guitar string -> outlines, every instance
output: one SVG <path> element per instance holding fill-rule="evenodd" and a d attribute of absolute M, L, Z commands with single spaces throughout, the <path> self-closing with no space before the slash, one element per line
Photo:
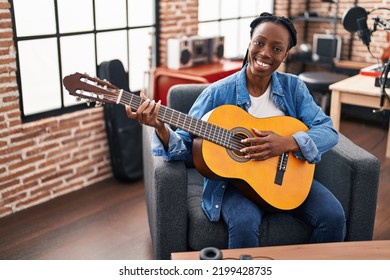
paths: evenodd
<path fill-rule="evenodd" d="M 177 118 L 180 121 L 179 115 L 182 115 L 186 117 L 190 118 L 196 122 L 206 123 L 206 126 L 210 126 L 214 128 L 214 129 L 226 131 L 230 134 L 230 139 L 229 143 L 232 143 L 228 148 L 233 150 L 234 149 L 238 151 L 247 145 L 240 141 L 246 138 L 243 134 L 233 134 L 229 131 L 223 128 L 217 126 L 198 119 L 194 118 L 183 113 L 175 110 L 164 106 L 160 108 L 162 108 L 165 112 L 169 110 L 173 114 L 178 115 Z M 140 97 L 134 94 L 123 92 L 124 96 L 121 98 L 120 103 L 124 105 L 128 105 L 138 108 L 146 99 Z M 216 138 L 212 138 L 211 141 L 214 140 L 218 143 L 222 143 L 226 142 L 226 138 L 225 140 L 223 136 L 217 136 Z M 108 100 L 112 103 L 116 103 L 116 98 L 103 97 Z M 201 130 L 205 135 L 211 130 L 205 130 L 202 127 Z M 185 121 L 180 122 L 177 122 L 176 123 L 177 126 L 184 125 Z M 280 155 L 277 165 L 281 164 L 280 163 L 281 157 Z M 136 96 L 138 100 L 134 100 L 133 96 Z M 191 129 L 195 130 L 196 126 Z M 121 102 L 123 98 L 124 102 Z M 190 126 L 191 128 L 191 123 Z"/>
<path fill-rule="evenodd" d="M 136 108 L 137 108 L 146 100 L 134 94 L 127 96 L 127 92 L 123 92 L 125 93 L 123 97 L 121 98 L 125 101 L 124 102 L 120 101 L 120 103 L 125 104 L 127 104 Z M 240 134 L 235 134 L 228 137 L 233 140 L 229 141 L 231 144 L 228 148 L 232 150 L 234 149 L 238 151 L 242 148 L 243 148 L 248 145 L 241 142 L 241 140 L 246 138 L 244 135 Z M 183 113 L 164 106 L 165 107 L 161 107 L 165 111 L 170 110 L 173 114 L 187 116 L 186 114 Z M 217 129 L 222 129 L 220 130 L 228 131 L 227 130 L 206 122 L 188 116 L 197 122 L 200 122 L 205 123 L 214 127 Z M 223 136 L 223 135 L 216 138 L 212 138 L 211 140 L 215 140 L 217 143 L 222 143 L 226 142 L 226 140 Z M 204 131 L 203 127 L 200 131 L 207 135 L 208 130 Z M 182 122 L 183 123 L 177 122 L 176 121 L 177 126 L 181 126 L 179 125 L 184 123 Z M 115 99 L 106 98 L 112 101 L 116 101 L 116 99 L 114 100 Z M 138 100 L 134 100 L 133 96 L 136 96 Z M 277 164 L 279 165 L 280 159 Z M 197 125 L 195 125 L 196 129 Z"/>
<path fill-rule="evenodd" d="M 183 117 L 190 118 L 195 121 L 195 125 L 190 124 L 189 128 L 192 132 L 196 132 L 196 128 L 200 126 L 199 132 L 201 135 L 210 136 L 211 130 L 218 131 L 217 135 L 214 132 L 214 137 L 205 137 L 209 140 L 224 144 L 226 146 L 231 149 L 239 150 L 245 147 L 246 145 L 239 141 L 245 138 L 242 134 L 234 134 L 229 131 L 225 129 L 206 122 L 192 117 L 180 112 L 164 106 L 165 107 L 161 107 L 165 112 L 158 112 L 163 114 L 167 112 L 165 111 L 170 111 L 177 121 L 173 125 L 183 128 L 185 122 Z M 143 99 L 137 96 L 139 100 L 135 100 L 130 96 L 124 95 L 120 103 L 129 104 L 131 108 L 133 106 L 138 108 L 145 99 Z"/>

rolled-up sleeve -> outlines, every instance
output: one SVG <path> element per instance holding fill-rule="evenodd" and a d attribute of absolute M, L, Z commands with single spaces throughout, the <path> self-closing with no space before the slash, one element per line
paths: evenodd
<path fill-rule="evenodd" d="M 306 132 L 301 131 L 296 133 L 293 136 L 295 140 L 300 148 L 300 152 L 295 152 L 294 155 L 299 158 L 303 160 L 307 160 L 310 163 L 316 163 L 320 161 L 321 157 L 321 156 L 316 145 Z"/>
<path fill-rule="evenodd" d="M 185 160 L 190 151 L 189 151 L 182 138 L 170 128 L 168 127 L 170 133 L 169 140 L 168 150 L 165 149 L 162 143 L 158 137 L 156 132 L 153 133 L 152 144 L 152 152 L 154 156 L 161 156 L 165 160 L 169 161 L 170 160 Z"/>

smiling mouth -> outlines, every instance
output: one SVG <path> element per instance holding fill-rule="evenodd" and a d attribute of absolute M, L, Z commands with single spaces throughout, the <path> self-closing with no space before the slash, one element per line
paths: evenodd
<path fill-rule="evenodd" d="M 256 64 L 260 66 L 261 67 L 265 68 L 269 68 L 271 65 L 272 64 L 265 63 L 259 60 L 255 60 Z"/>

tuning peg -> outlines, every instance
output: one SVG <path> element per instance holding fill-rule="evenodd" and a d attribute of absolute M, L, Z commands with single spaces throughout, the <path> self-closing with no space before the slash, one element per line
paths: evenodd
<path fill-rule="evenodd" d="M 90 105 L 91 100 L 90 102 L 90 100 L 86 100 L 86 103 L 89 108 Z"/>
<path fill-rule="evenodd" d="M 98 101 L 96 101 L 95 106 L 96 107 L 100 107 L 104 104 L 102 102 Z"/>

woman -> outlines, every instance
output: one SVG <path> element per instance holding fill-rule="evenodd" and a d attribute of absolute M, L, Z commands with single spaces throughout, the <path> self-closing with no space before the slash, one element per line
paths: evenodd
<path fill-rule="evenodd" d="M 255 137 L 244 139 L 245 142 L 255 144 L 247 146 L 241 150 L 251 160 L 260 161 L 291 151 L 297 157 L 310 163 L 319 163 L 322 154 L 333 147 L 338 142 L 338 134 L 334 129 L 330 118 L 317 106 L 304 83 L 295 75 L 276 72 L 281 63 L 287 58 L 289 50 L 296 45 L 296 31 L 291 21 L 283 17 L 275 16 L 268 13 L 263 13 L 251 22 L 250 39 L 242 70 L 207 87 L 198 98 L 188 114 L 200 119 L 215 108 L 225 104 L 235 104 L 257 118 L 286 115 L 299 119 L 310 129 L 306 132 L 300 131 L 291 136 L 282 136 L 272 131 L 261 131 L 254 128 Z M 227 182 L 205 179 L 202 201 L 202 208 L 210 221 L 218 221 L 222 218 L 227 225 L 229 236 L 229 248 L 256 247 L 260 245 L 259 228 L 265 211 Z M 286 212 L 313 226 L 313 230 L 310 242 L 332 242 L 343 241 L 345 236 L 346 220 L 343 209 L 338 200 L 322 185 L 314 179 L 309 194 L 304 203 L 297 208 Z M 154 127 L 153 152 L 155 156 L 162 156 L 167 160 L 182 160 L 191 156 L 193 139 L 190 134 L 182 130 L 173 131 L 156 118 L 161 103 L 147 100 L 134 113 L 127 107 L 127 113 L 130 118 L 137 119 L 140 123 Z"/>

